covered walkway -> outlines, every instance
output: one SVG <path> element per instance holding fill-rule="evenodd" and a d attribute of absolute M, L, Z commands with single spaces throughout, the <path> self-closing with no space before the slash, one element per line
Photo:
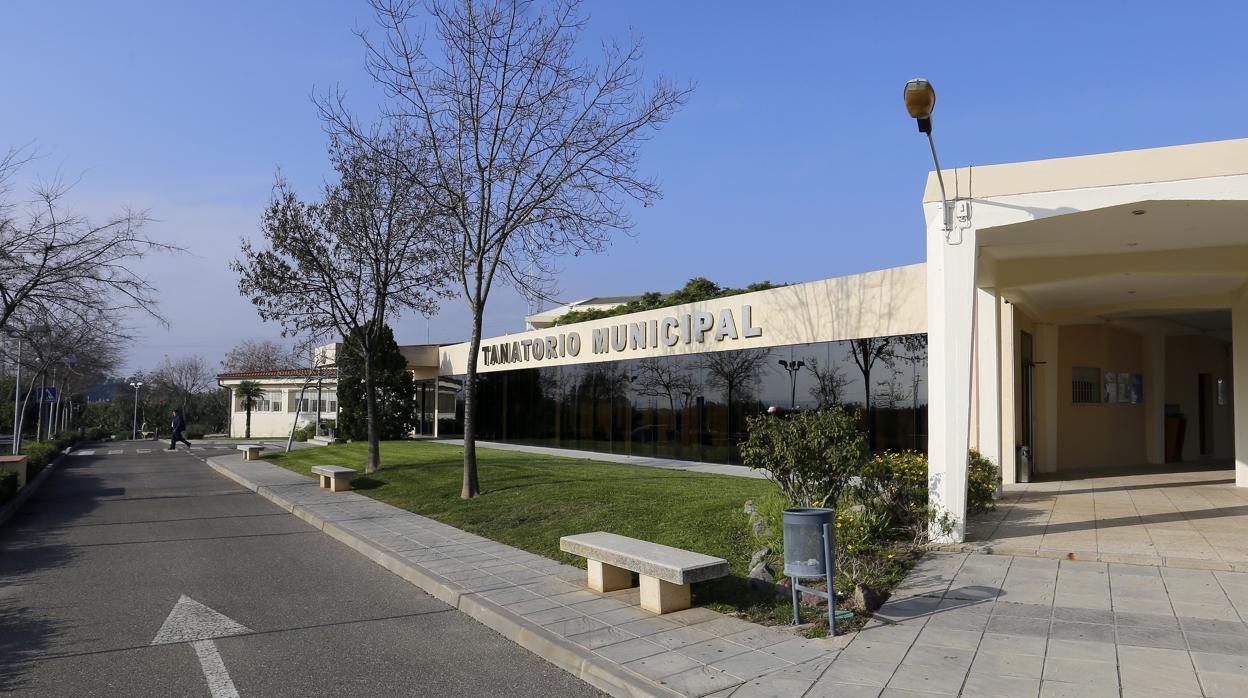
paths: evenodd
<path fill-rule="evenodd" d="M 970 518 L 966 542 L 955 549 L 1014 555 L 1208 569 L 1248 571 L 1248 488 L 1236 487 L 1232 462 L 1218 465 L 1182 465 L 1146 466 L 1081 473 L 1062 473 L 1061 479 L 1005 486 L 997 511 Z"/>

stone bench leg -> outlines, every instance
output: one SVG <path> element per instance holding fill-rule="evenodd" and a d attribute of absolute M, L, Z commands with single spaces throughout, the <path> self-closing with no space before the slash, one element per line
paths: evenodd
<path fill-rule="evenodd" d="M 350 477 L 343 475 L 330 478 L 330 484 L 329 489 L 333 492 L 339 492 L 351 490 Z"/>
<path fill-rule="evenodd" d="M 665 614 L 691 608 L 691 588 L 689 584 L 681 585 L 674 584 L 641 574 L 640 579 L 640 604 L 643 609 L 658 614 Z"/>
<path fill-rule="evenodd" d="M 632 584 L 631 574 L 629 570 L 611 565 L 596 560 L 588 559 L 588 586 L 596 592 L 607 592 L 630 588 Z"/>

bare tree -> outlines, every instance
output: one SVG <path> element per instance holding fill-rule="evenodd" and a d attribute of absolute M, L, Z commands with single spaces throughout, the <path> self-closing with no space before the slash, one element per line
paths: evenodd
<path fill-rule="evenodd" d="M 62 316 L 77 315 L 87 323 L 97 314 L 136 309 L 164 322 L 156 310 L 155 289 L 135 269 L 139 261 L 151 252 L 177 249 L 142 236 L 140 229 L 150 220 L 146 212 L 126 210 L 98 222 L 70 212 L 65 200 L 70 188 L 60 181 L 35 186 L 29 201 L 15 202 L 10 196 L 12 179 L 27 160 L 20 151 L 11 151 L 0 159 L 0 330 L 6 327 L 15 313 L 28 304 L 37 305 Z"/>
<path fill-rule="evenodd" d="M 696 389 L 692 376 L 669 358 L 647 358 L 639 361 L 636 378 L 633 385 L 637 395 L 666 398 L 674 420 L 677 413 L 677 395 L 682 399 L 682 409 L 686 407 L 687 397 Z"/>
<path fill-rule="evenodd" d="M 753 387 L 756 383 L 770 354 L 769 349 L 744 349 L 740 350 L 707 353 L 702 359 L 702 364 L 707 372 L 707 379 L 709 384 L 724 391 L 725 395 L 729 433 L 731 437 L 733 426 L 733 403 L 740 393 Z"/>
<path fill-rule="evenodd" d="M 816 400 L 820 407 L 842 404 L 844 397 L 844 391 L 849 383 L 849 379 L 845 374 L 844 369 L 834 361 L 825 366 L 821 366 L 817 357 L 805 358 L 806 367 L 814 374 L 817 383 L 809 389 L 811 397 Z"/>
<path fill-rule="evenodd" d="M 239 292 L 251 299 L 262 319 L 281 322 L 285 334 L 320 338 L 332 333 L 358 338 L 365 361 L 365 387 L 369 442 L 366 472 L 376 472 L 381 466 L 373 360 L 386 322 L 408 309 L 428 315 L 435 311 L 446 279 L 435 243 L 435 215 L 407 171 L 397 168 L 393 151 L 385 157 L 334 138 L 329 151 L 339 181 L 326 186 L 320 201 L 302 202 L 281 178 L 261 224 L 267 247 L 258 249 L 244 239 L 241 258 L 231 265 L 240 276 Z M 397 139 L 386 140 L 394 147 Z"/>
<path fill-rule="evenodd" d="M 528 297 L 548 298 L 554 291 L 554 258 L 602 250 L 612 231 L 630 228 L 629 202 L 651 203 L 661 195 L 656 183 L 636 174 L 641 144 L 685 102 L 691 90 L 659 79 L 647 90 L 640 75 L 641 44 L 605 44 L 599 64 L 582 61 L 575 50 L 584 25 L 579 0 L 558 0 L 547 8 L 525 0 L 370 0 L 384 34 L 378 41 L 361 32 L 368 53 L 367 70 L 392 100 L 382 109 L 382 119 L 407 138 L 402 162 L 450 227 L 444 250 L 470 311 L 472 327 L 465 383 L 464 472 L 461 496 L 468 499 L 480 494 L 475 447 L 477 369 L 483 313 L 495 279 L 502 278 Z M 355 123 L 339 93 L 322 100 L 322 114 L 336 132 L 371 146 L 378 139 Z M 424 27 L 413 27 L 418 14 L 427 15 L 437 46 L 426 48 Z M 389 153 L 384 139 L 373 150 Z"/>
<path fill-rule="evenodd" d="M 149 377 L 152 382 L 168 391 L 181 406 L 184 413 L 187 409 L 188 404 L 192 395 L 206 392 L 215 386 L 215 378 L 203 356 L 193 355 L 170 359 L 167 355 L 152 372 Z"/>
<path fill-rule="evenodd" d="M 230 372 L 261 371 L 267 370 L 295 368 L 302 363 L 296 351 L 272 340 L 257 340 L 247 339 L 236 345 L 227 353 L 221 363 L 223 371 Z"/>

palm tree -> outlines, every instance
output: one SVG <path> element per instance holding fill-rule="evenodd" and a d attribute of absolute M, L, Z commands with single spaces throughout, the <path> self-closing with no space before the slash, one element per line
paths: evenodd
<path fill-rule="evenodd" d="M 244 408 L 246 413 L 246 421 L 245 438 L 250 439 L 251 417 L 252 410 L 258 400 L 264 397 L 264 392 L 260 384 L 254 381 L 242 381 L 236 389 L 236 394 L 242 399 Z"/>

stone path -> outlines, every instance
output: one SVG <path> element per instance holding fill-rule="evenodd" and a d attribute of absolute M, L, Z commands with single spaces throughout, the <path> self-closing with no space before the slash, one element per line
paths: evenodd
<path fill-rule="evenodd" d="M 1005 554 L 1039 556 L 1201 568 L 1248 572 L 1248 488 L 1234 487 L 1234 469 L 1189 467 L 1186 471 L 1175 471 L 1173 464 L 1165 470 L 1142 468 L 1074 479 L 1005 486 L 1003 498 L 996 511 L 972 518 L 968 526 L 967 541 L 957 549 Z"/>
<path fill-rule="evenodd" d="M 840 655 L 805 698 L 824 696 L 962 695 L 967 696 L 1248 696 L 1248 573 L 960 553 L 931 553 L 923 558 L 879 614 Z"/>
<path fill-rule="evenodd" d="M 477 447 L 531 453 L 535 454 L 642 466 L 726 475 L 759 479 L 766 478 L 766 471 L 752 469 L 747 466 L 718 463 L 712 463 L 591 451 L 545 447 L 512 443 L 477 441 Z M 438 439 L 444 442 L 457 445 L 463 445 L 462 439 Z"/>

